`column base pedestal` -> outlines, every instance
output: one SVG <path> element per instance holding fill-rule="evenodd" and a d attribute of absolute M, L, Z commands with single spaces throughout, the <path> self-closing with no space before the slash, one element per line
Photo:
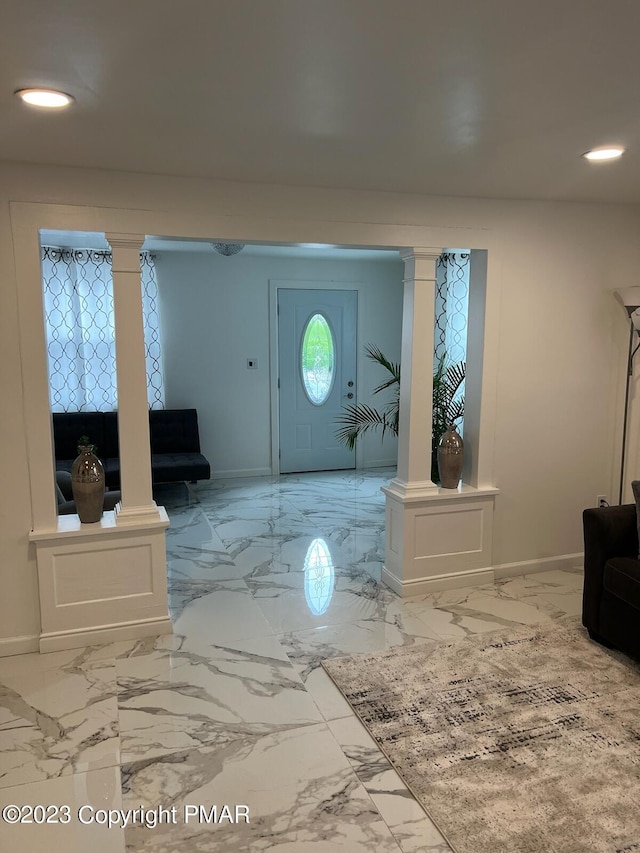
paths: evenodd
<path fill-rule="evenodd" d="M 30 539 L 36 545 L 41 617 L 40 652 L 53 651 L 172 632 L 172 627 L 168 612 L 165 535 L 169 520 L 163 507 L 156 507 L 156 520 L 132 520 L 121 527 L 113 512 L 105 512 L 101 521 L 94 524 L 82 524 L 76 515 L 58 517 L 56 530 L 31 532 Z"/>
<path fill-rule="evenodd" d="M 492 532 L 494 499 L 499 490 L 492 488 L 477 489 L 462 485 L 455 490 L 443 489 L 431 484 L 399 484 L 394 481 L 382 490 L 386 497 L 386 549 L 382 581 L 402 597 L 464 586 L 473 586 L 493 581 L 492 554 Z"/>

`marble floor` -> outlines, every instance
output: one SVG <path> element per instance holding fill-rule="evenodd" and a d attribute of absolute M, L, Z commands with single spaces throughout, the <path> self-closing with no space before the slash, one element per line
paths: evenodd
<path fill-rule="evenodd" d="M 385 509 L 380 487 L 394 472 L 377 470 L 234 480 L 161 487 L 156 497 L 169 511 L 168 560 L 170 603 L 174 635 L 71 651 L 0 659 L 0 809 L 0 850 L 15 853 L 62 851 L 69 853 L 255 851 L 334 853 L 445 853 L 449 848 L 323 672 L 320 662 L 327 657 L 414 644 L 436 644 L 516 624 L 530 624 L 580 612 L 582 570 L 549 572 L 402 600 L 380 584 Z M 33 822 L 12 824 L 16 814 Z"/>

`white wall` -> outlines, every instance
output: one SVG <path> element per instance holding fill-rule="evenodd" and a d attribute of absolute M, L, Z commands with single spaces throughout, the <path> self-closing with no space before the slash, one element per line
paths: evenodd
<path fill-rule="evenodd" d="M 360 357 L 364 343 L 376 343 L 391 360 L 400 360 L 403 262 L 397 261 L 325 260 L 246 255 L 223 257 L 210 250 L 206 252 L 157 252 L 156 261 L 160 302 L 167 407 L 197 407 L 202 451 L 212 465 L 213 477 L 266 474 L 271 471 L 271 448 L 269 354 L 269 280 L 324 282 L 351 282 L 358 291 L 362 334 L 358 346 Z M 373 434 L 363 440 L 363 468 L 395 463 L 397 441 L 393 437 L 382 440 Z M 360 402 L 375 402 L 370 392 L 385 377 L 382 370 L 363 357 Z M 249 357 L 258 359 L 258 369 L 247 369 L 246 362 Z"/>
<path fill-rule="evenodd" d="M 484 247 L 490 244 L 488 285 L 496 298 L 491 311 L 491 339 L 485 342 L 496 356 L 489 369 L 496 388 L 487 402 L 493 409 L 493 481 L 502 490 L 495 503 L 494 564 L 514 563 L 579 552 L 582 546 L 581 511 L 600 494 L 616 494 L 628 326 L 610 291 L 637 278 L 640 262 L 640 212 L 628 206 L 437 198 L 418 195 L 256 185 L 59 168 L 0 165 L 0 372 L 2 411 L 0 419 L 0 589 L 0 652 L 4 638 L 38 634 L 39 624 L 34 557 L 26 538 L 32 522 L 27 460 L 25 402 L 34 392 L 21 373 L 46 372 L 31 342 L 43 325 L 31 307 L 18 318 L 17 299 L 26 281 L 16 279 L 12 230 L 27 204 L 47 227 L 55 227 L 57 216 L 67 229 L 124 231 L 242 241 L 339 243 L 355 245 Z M 630 437 L 638 445 L 638 429 Z M 629 469 L 629 479 L 640 471 Z"/>

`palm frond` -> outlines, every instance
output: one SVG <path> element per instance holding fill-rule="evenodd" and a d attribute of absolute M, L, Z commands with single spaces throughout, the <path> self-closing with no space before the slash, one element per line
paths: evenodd
<path fill-rule="evenodd" d="M 384 367 L 391 375 L 392 381 L 400 383 L 400 364 L 391 362 L 384 355 L 378 347 L 372 344 L 367 344 L 365 347 L 365 353 L 368 358 Z"/>
<path fill-rule="evenodd" d="M 466 362 L 458 362 L 447 366 L 445 372 L 445 381 L 452 391 L 452 395 L 453 397 L 465 380 L 466 372 Z"/>
<path fill-rule="evenodd" d="M 394 376 L 393 376 L 378 386 L 373 390 L 373 393 L 376 394 L 396 385 L 397 391 L 395 392 L 399 394 L 399 380 Z"/>
<path fill-rule="evenodd" d="M 336 423 L 340 425 L 335 434 L 338 440 L 346 445 L 349 450 L 353 450 L 357 439 L 362 435 L 371 430 L 381 429 L 383 438 L 387 431 L 397 435 L 397 421 L 392 414 L 385 412 L 380 412 L 374 408 L 365 404 L 344 406 L 343 413 L 336 419 Z"/>

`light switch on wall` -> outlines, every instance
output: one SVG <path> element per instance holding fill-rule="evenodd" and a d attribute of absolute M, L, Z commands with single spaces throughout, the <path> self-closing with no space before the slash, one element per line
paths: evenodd
<path fill-rule="evenodd" d="M 248 358 L 247 361 L 247 368 L 251 369 L 255 369 L 259 366 L 258 365 L 257 359 L 253 358 Z"/>

